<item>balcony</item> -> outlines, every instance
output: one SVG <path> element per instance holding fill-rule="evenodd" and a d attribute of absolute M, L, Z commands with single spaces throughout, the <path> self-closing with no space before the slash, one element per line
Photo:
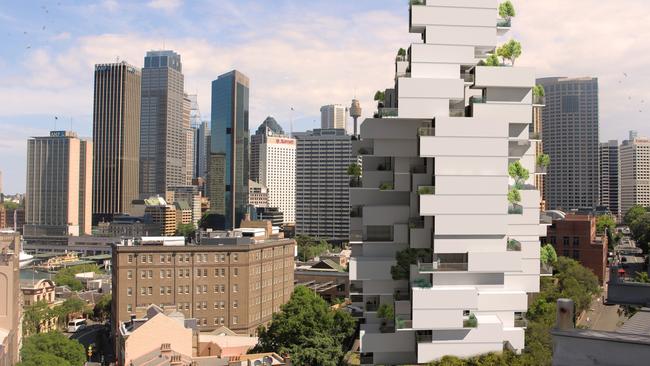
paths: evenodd
<path fill-rule="evenodd" d="M 522 250 L 522 246 L 520 242 L 516 240 L 512 239 L 509 239 L 507 243 L 507 251 L 512 251 L 519 252 Z"/>
<path fill-rule="evenodd" d="M 351 177 L 350 180 L 350 184 L 349 182 L 350 187 L 354 188 L 358 188 L 362 187 L 362 182 L 360 177 Z"/>
<path fill-rule="evenodd" d="M 394 300 L 397 301 L 406 301 L 410 300 L 410 292 L 408 288 L 402 288 L 400 289 L 395 289 L 394 294 Z"/>
<path fill-rule="evenodd" d="M 434 254 L 433 262 L 429 263 L 420 261 L 418 264 L 418 270 L 420 273 L 441 272 L 466 271 L 468 270 L 468 253 L 463 254 Z"/>
<path fill-rule="evenodd" d="M 363 207 L 361 206 L 355 206 L 357 207 L 353 207 L 350 212 L 350 217 L 353 218 L 359 218 L 363 217 Z"/>
<path fill-rule="evenodd" d="M 426 166 L 422 165 L 418 165 L 420 166 L 415 166 L 411 167 L 410 172 L 413 174 L 425 174 L 426 172 Z"/>
<path fill-rule="evenodd" d="M 419 186 L 418 189 L 418 194 L 421 195 L 435 195 L 435 186 Z"/>
<path fill-rule="evenodd" d="M 362 147 L 358 149 L 357 153 L 360 155 L 373 155 L 374 153 L 374 149 L 371 147 Z"/>
<path fill-rule="evenodd" d="M 542 140 L 542 136 L 541 132 L 529 132 L 529 139 L 532 141 L 540 141 Z"/>
<path fill-rule="evenodd" d="M 540 224 L 547 225 L 552 225 L 553 221 L 552 217 L 543 213 L 540 213 Z"/>
<path fill-rule="evenodd" d="M 393 117 L 397 117 L 398 115 L 398 109 L 396 108 L 379 108 L 377 114 L 379 118 Z"/>
<path fill-rule="evenodd" d="M 468 71 L 461 73 L 461 75 L 465 83 L 472 84 L 474 83 L 475 77 L 474 79 L 474 75 L 471 71 Z"/>
<path fill-rule="evenodd" d="M 409 219 L 409 228 L 412 229 L 423 229 L 425 226 L 425 222 L 423 217 L 414 217 Z"/>
<path fill-rule="evenodd" d="M 468 316 L 463 317 L 463 328 L 477 328 L 478 324 L 478 321 L 476 317 L 473 313 L 469 313 L 471 314 Z"/>
<path fill-rule="evenodd" d="M 522 315 L 524 314 L 519 314 L 515 315 L 514 323 L 514 327 L 519 328 L 527 328 L 528 324 L 528 320 Z"/>
<path fill-rule="evenodd" d="M 544 166 L 538 165 L 536 165 L 534 174 L 544 175 L 547 174 L 548 168 Z"/>
<path fill-rule="evenodd" d="M 513 214 L 522 215 L 523 213 L 523 206 L 522 206 L 518 204 L 509 204 L 508 207 L 508 214 Z"/>
<path fill-rule="evenodd" d="M 368 354 L 362 354 L 359 356 L 361 365 L 374 365 L 374 358 L 372 353 Z"/>
<path fill-rule="evenodd" d="M 406 319 L 401 316 L 397 315 L 395 319 L 395 329 L 399 330 L 406 329 L 412 329 L 413 325 L 413 323 L 412 319 Z"/>
<path fill-rule="evenodd" d="M 543 276 L 552 276 L 553 274 L 553 269 L 552 265 L 546 263 L 540 262 L 540 275 Z"/>
<path fill-rule="evenodd" d="M 427 279 L 423 278 L 418 278 L 412 281 L 412 287 L 415 288 L 430 288 L 432 287 L 432 283 Z"/>
<path fill-rule="evenodd" d="M 359 293 L 359 294 L 363 293 L 363 287 L 361 282 L 359 281 L 354 281 L 350 283 L 349 289 L 351 294 L 354 293 Z"/>
<path fill-rule="evenodd" d="M 535 106 L 542 107 L 546 105 L 546 101 L 545 96 L 534 95 L 533 98 L 533 105 Z"/>
<path fill-rule="evenodd" d="M 418 128 L 418 136 L 435 136 L 435 128 L 431 127 L 422 127 Z"/>
<path fill-rule="evenodd" d="M 499 28 L 511 28 L 512 24 L 512 23 L 511 19 L 497 19 L 496 26 Z"/>
<path fill-rule="evenodd" d="M 470 100 L 470 104 L 483 104 L 487 102 L 487 98 L 486 98 L 483 96 L 471 96 L 469 102 Z"/>
<path fill-rule="evenodd" d="M 367 302 L 365 306 L 365 311 L 370 312 L 375 312 L 378 310 L 379 306 L 380 305 L 376 302 Z"/>

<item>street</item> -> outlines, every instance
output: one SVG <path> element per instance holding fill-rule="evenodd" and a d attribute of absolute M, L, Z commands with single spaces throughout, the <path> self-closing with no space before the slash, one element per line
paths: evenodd
<path fill-rule="evenodd" d="M 594 299 L 589 310 L 577 321 L 577 325 L 590 329 L 602 331 L 615 331 L 622 323 L 626 319 L 622 312 L 619 315 L 619 310 L 621 307 L 617 305 L 604 305 L 602 300 L 607 298 L 607 285 L 605 285 L 603 295 Z M 609 271 L 607 271 L 605 283 L 608 281 Z"/>
<path fill-rule="evenodd" d="M 90 361 L 101 362 L 103 356 L 103 360 L 107 362 L 113 360 L 113 350 L 111 341 L 106 328 L 103 324 L 93 324 L 84 329 L 70 335 L 70 339 L 74 339 L 81 343 L 87 350 L 92 343 L 94 351 Z"/>

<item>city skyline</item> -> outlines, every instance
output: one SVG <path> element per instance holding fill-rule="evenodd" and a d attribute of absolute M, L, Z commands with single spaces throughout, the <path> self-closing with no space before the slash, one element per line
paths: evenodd
<path fill-rule="evenodd" d="M 382 75 L 390 75 L 390 61 L 398 48 L 407 46 L 415 38 L 396 32 L 372 32 L 381 24 L 400 26 L 408 15 L 400 1 L 371 1 L 298 4 L 282 1 L 272 7 L 254 2 L 220 2 L 215 7 L 204 1 L 191 2 L 161 0 L 132 4 L 113 0 L 91 5 L 62 1 L 0 9 L 0 28 L 5 48 L 0 56 L 1 76 L 0 93 L 8 103 L 0 114 L 0 131 L 10 136 L 0 144 L 0 152 L 9 158 L 0 162 L 0 167 L 5 173 L 6 193 L 22 192 L 24 185 L 25 139 L 54 129 L 54 116 L 58 116 L 58 129 L 71 127 L 82 136 L 90 136 L 92 121 L 92 69 L 95 63 L 114 62 L 117 56 L 139 67 L 147 49 L 172 48 L 184 56 L 187 75 L 187 93 L 198 93 L 203 115 L 209 115 L 210 81 L 227 70 L 237 68 L 251 77 L 254 92 L 251 96 L 251 120 L 258 121 L 273 114 L 287 131 L 293 106 L 294 132 L 318 127 L 320 105 L 333 102 L 347 105 L 355 95 L 360 99 L 365 118 L 373 114 L 372 95 L 390 80 Z M 628 58 L 626 54 L 642 48 L 643 28 L 638 23 L 648 11 L 639 1 L 629 0 L 622 5 L 602 4 L 594 5 L 583 0 L 560 5 L 565 11 L 557 15 L 554 4 L 526 2 L 519 3 L 514 36 L 522 41 L 524 53 L 517 65 L 537 67 L 537 76 L 597 76 L 601 84 L 601 141 L 624 138 L 629 129 L 639 130 L 640 135 L 650 135 L 650 129 L 643 124 L 646 118 L 644 87 L 647 75 L 642 73 L 643 57 Z M 208 23 L 191 19 L 209 17 L 224 21 L 197 31 L 195 24 Z M 603 27 L 596 19 L 606 19 L 615 13 L 621 21 L 617 27 Z M 566 32 L 566 27 L 546 27 L 549 16 L 582 32 Z M 615 47 L 595 61 L 593 57 L 605 42 Z M 177 18 L 174 32 L 162 26 L 173 17 Z M 260 21 L 268 31 L 262 37 L 254 31 Z M 258 63 L 258 54 L 266 54 L 267 63 Z M 85 18 L 72 26 L 66 19 Z M 205 58 L 205 54 L 220 55 L 213 59 Z M 259 19 L 270 12 L 279 15 Z M 115 13 L 125 14 L 116 21 Z M 300 62 L 306 58 L 315 60 L 308 63 Z M 623 34 L 636 34 L 631 39 Z"/>

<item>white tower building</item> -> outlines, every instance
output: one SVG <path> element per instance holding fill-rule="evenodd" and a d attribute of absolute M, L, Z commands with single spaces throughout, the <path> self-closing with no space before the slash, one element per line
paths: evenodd
<path fill-rule="evenodd" d="M 405 59 L 396 61 L 396 93 L 395 118 L 366 119 L 361 126 L 361 139 L 354 142 L 353 151 L 362 155 L 361 188 L 351 188 L 351 237 L 352 257 L 350 263 L 351 301 L 364 310 L 360 332 L 361 364 L 402 364 L 425 363 L 450 355 L 465 357 L 500 350 L 507 346 L 517 351 L 523 350 L 525 324 L 521 315 L 527 311 L 527 293 L 538 292 L 540 284 L 540 235 L 545 235 L 547 226 L 540 224 L 540 195 L 533 185 L 536 173 L 535 158 L 537 141 L 530 141 L 529 130 L 533 114 L 532 88 L 535 84 L 534 70 L 529 68 L 476 66 L 496 49 L 497 37 L 510 29 L 498 26 L 497 0 L 466 0 L 460 1 L 426 0 L 426 5 L 411 5 L 410 31 L 422 35 L 424 42 L 412 44 Z M 509 165 L 517 162 L 530 172 L 530 178 L 516 183 L 509 175 Z M 395 321 L 378 318 L 377 311 L 382 304 L 394 308 Z M 519 191 L 520 198 L 508 201 L 509 191 Z"/>
<path fill-rule="evenodd" d="M 259 183 L 268 188 L 268 207 L 278 207 L 284 214 L 284 223 L 295 223 L 296 199 L 296 139 L 279 136 L 268 135 L 265 142 L 259 145 Z"/>
<path fill-rule="evenodd" d="M 650 206 L 650 183 L 647 177 L 650 177 L 650 138 L 644 137 L 639 137 L 635 134 L 630 133 L 631 140 L 624 140 L 620 147 L 620 182 L 621 214 L 625 214 L 631 208 L 635 205 L 640 205 L 645 207 Z"/>
<path fill-rule="evenodd" d="M 347 132 L 346 115 L 346 109 L 344 106 L 337 104 L 331 105 L 322 106 L 320 110 L 321 114 L 321 129 L 345 129 Z"/>

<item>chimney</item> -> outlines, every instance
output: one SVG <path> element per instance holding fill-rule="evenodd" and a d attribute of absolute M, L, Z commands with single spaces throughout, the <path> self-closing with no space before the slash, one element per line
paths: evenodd
<path fill-rule="evenodd" d="M 171 344 L 169 343 L 162 343 L 160 347 L 160 352 L 162 356 L 166 356 L 170 355 L 172 351 L 171 348 Z"/>
<path fill-rule="evenodd" d="M 574 329 L 574 315 L 575 309 L 573 300 L 569 299 L 562 298 L 557 300 L 556 329 L 561 330 L 570 330 Z"/>

